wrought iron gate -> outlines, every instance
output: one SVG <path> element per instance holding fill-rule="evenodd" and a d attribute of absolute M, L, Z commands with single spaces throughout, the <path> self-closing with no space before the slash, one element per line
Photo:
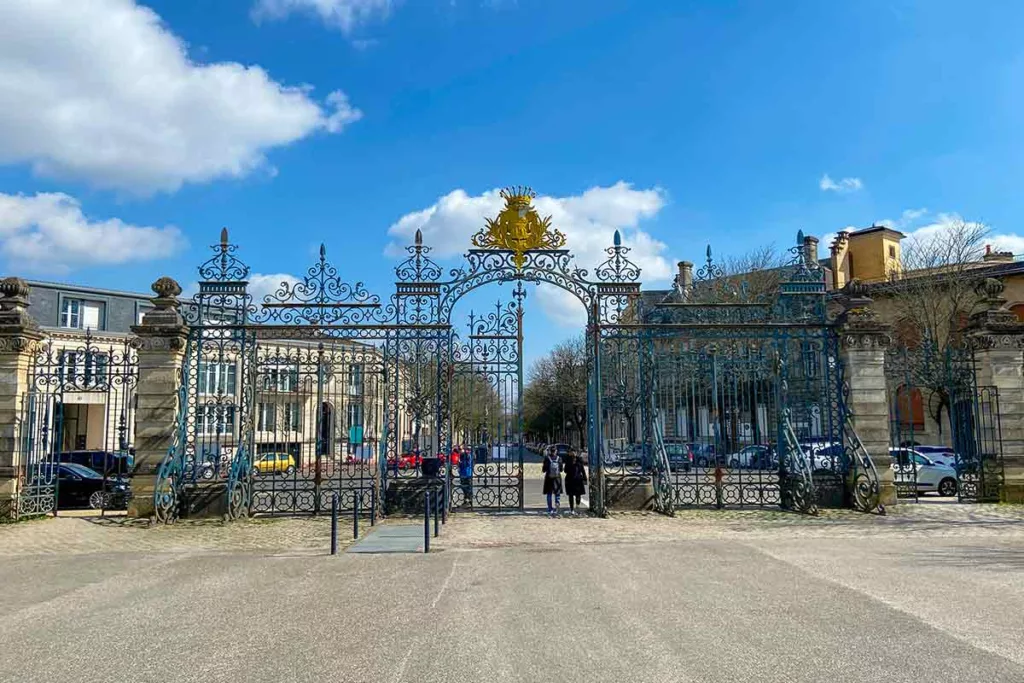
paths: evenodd
<path fill-rule="evenodd" d="M 926 340 L 912 348 L 902 346 L 890 349 L 886 355 L 887 389 L 889 404 L 892 467 L 898 497 L 915 501 L 923 491 L 934 491 L 946 496 L 956 495 L 961 502 L 997 502 L 1004 477 L 998 388 L 991 386 L 978 386 L 973 350 L 965 345 L 947 344 L 943 349 Z"/>
<path fill-rule="evenodd" d="M 653 476 L 660 507 L 667 509 L 692 506 L 780 506 L 812 513 L 819 504 L 846 505 L 844 478 L 852 464 L 843 433 L 844 413 L 837 339 L 826 314 L 824 274 L 804 251 L 802 234 L 790 265 L 775 274 L 777 281 L 761 292 L 750 293 L 740 276 L 729 276 L 713 262 L 709 247 L 706 264 L 695 275 L 686 263 L 673 291 L 659 299 L 637 300 L 613 324 L 602 327 L 600 376 L 603 440 L 602 458 L 606 476 Z"/>
<path fill-rule="evenodd" d="M 850 435 L 837 342 L 826 313 L 824 275 L 799 236 L 791 264 L 771 272 L 773 287 L 756 293 L 709 261 L 695 276 L 682 274 L 671 294 L 650 300 L 640 291 L 639 271 L 617 231 L 603 263 L 590 272 L 577 265 L 558 231 L 532 207 L 533 191 L 520 187 L 502 191 L 506 207 L 477 234 L 461 265 L 444 275 L 418 231 L 405 261 L 397 266 L 395 292 L 386 300 L 340 278 L 321 246 L 319 259 L 299 282 L 286 282 L 261 302 L 252 302 L 247 280 L 249 272 L 224 232 L 212 259 L 200 267 L 199 293 L 184 311 L 189 327 L 176 440 L 161 467 L 156 496 L 157 516 L 168 520 L 212 495 L 222 495 L 228 518 L 254 514 L 318 514 L 337 493 L 343 506 L 378 513 L 385 499 L 399 504 L 428 490 L 443 490 L 448 507 L 522 508 L 522 325 L 523 283 L 551 284 L 571 294 L 587 312 L 587 449 L 591 474 L 590 509 L 601 515 L 607 510 L 609 483 L 627 476 L 652 481 L 659 510 L 691 505 L 779 506 L 812 513 L 819 504 L 845 504 L 848 475 L 863 483 L 852 503 L 869 510 L 877 503 L 877 475 Z M 470 335 L 463 341 L 450 324 L 456 303 L 469 292 L 493 283 L 517 285 L 513 301 L 471 324 Z M 468 393 L 486 408 L 493 396 L 495 414 L 474 425 L 460 414 Z M 471 477 L 464 477 L 452 455 L 465 446 L 480 450 Z"/>
<path fill-rule="evenodd" d="M 449 489 L 452 508 L 472 508 L 522 509 L 524 504 L 523 487 L 523 460 L 524 456 L 522 384 L 523 380 L 523 305 L 526 293 L 519 282 L 508 304 L 497 303 L 492 311 L 480 317 L 470 313 L 466 341 L 455 338 L 448 390 L 451 396 L 449 406 L 450 431 L 453 445 L 448 458 Z"/>
<path fill-rule="evenodd" d="M 135 350 L 126 339 L 99 339 L 87 331 L 84 341 L 59 336 L 40 345 L 32 357 L 29 392 L 23 397 L 22 437 L 18 516 L 55 513 L 60 509 L 87 507 L 101 511 L 125 509 L 130 495 L 130 475 L 134 462 L 133 435 L 138 370 Z"/>

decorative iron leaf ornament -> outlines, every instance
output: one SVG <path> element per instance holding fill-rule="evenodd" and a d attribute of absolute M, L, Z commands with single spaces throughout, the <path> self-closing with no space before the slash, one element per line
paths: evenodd
<path fill-rule="evenodd" d="M 478 248 L 512 251 L 512 263 L 521 271 L 526 261 L 524 254 L 530 250 L 552 250 L 559 249 L 565 245 L 565 235 L 559 231 L 551 228 L 551 216 L 541 218 L 532 205 L 532 200 L 536 195 L 533 190 L 525 186 L 517 186 L 504 189 L 500 193 L 505 202 L 505 207 L 495 219 L 486 219 L 486 228 L 480 230 L 472 239 L 473 246 Z"/>

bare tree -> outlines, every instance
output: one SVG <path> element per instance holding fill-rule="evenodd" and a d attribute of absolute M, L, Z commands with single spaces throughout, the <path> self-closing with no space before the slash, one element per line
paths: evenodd
<path fill-rule="evenodd" d="M 531 367 L 524 398 L 528 430 L 541 433 L 560 432 L 567 422 L 573 426 L 579 446 L 585 446 L 587 418 L 587 385 L 588 379 L 586 343 L 582 335 L 559 344 L 545 357 L 539 360 Z"/>
<path fill-rule="evenodd" d="M 772 243 L 751 250 L 743 254 L 726 257 L 721 263 L 713 263 L 709 250 L 708 257 L 709 262 L 698 266 L 689 292 L 685 293 L 684 300 L 694 304 L 717 303 L 743 303 L 767 301 L 777 295 L 782 281 L 786 276 L 787 259 L 785 254 L 779 252 Z"/>
<path fill-rule="evenodd" d="M 895 324 L 894 344 L 887 363 L 887 370 L 891 378 L 902 384 L 908 381 L 927 395 L 926 406 L 931 418 L 942 428 L 942 416 L 949 411 L 951 402 L 950 389 L 958 381 L 955 375 L 955 362 L 950 362 L 963 348 L 965 326 L 982 298 L 979 288 L 985 277 L 983 249 L 989 230 L 984 224 L 958 219 L 934 230 L 906 238 L 901 246 L 901 263 L 880 289 L 882 307 Z"/>
<path fill-rule="evenodd" d="M 983 247 L 990 230 L 983 224 L 959 219 L 932 232 L 909 236 L 903 241 L 900 268 L 892 272 L 884 291 L 891 303 L 897 325 L 898 341 L 913 347 L 925 342 L 937 349 L 946 349 L 951 344 L 959 344 L 965 320 L 975 309 L 980 300 L 978 288 L 985 276 L 981 270 Z"/>

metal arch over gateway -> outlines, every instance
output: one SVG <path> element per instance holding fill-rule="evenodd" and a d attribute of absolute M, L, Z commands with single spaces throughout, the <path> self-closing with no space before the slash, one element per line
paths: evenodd
<path fill-rule="evenodd" d="M 341 278 L 322 245 L 318 260 L 298 283 L 286 283 L 257 303 L 247 289 L 249 272 L 224 230 L 212 258 L 200 267 L 199 292 L 184 312 L 189 331 L 182 374 L 176 439 L 161 466 L 155 501 L 158 518 L 167 521 L 219 499 L 231 519 L 254 514 L 315 514 L 329 510 L 336 494 L 343 509 L 358 508 L 372 515 L 414 504 L 426 488 L 441 490 L 447 507 L 524 509 L 524 449 L 522 331 L 524 283 L 549 283 L 572 293 L 587 310 L 587 449 L 591 478 L 590 509 L 599 514 L 633 500 L 639 489 L 664 513 L 685 506 L 773 506 L 813 513 L 819 504 L 852 505 L 867 511 L 878 507 L 878 477 L 850 426 L 836 336 L 826 312 L 824 274 L 799 241 L 789 265 L 775 273 L 776 288 L 752 294 L 740 279 L 723 273 L 711 260 L 695 274 L 681 273 L 669 295 L 651 298 L 641 291 L 639 271 L 617 231 L 604 262 L 591 273 L 577 265 L 561 234 L 534 210 L 532 189 L 517 186 L 502 192 L 506 207 L 473 238 L 473 246 L 446 279 L 418 230 L 407 259 L 397 266 L 395 292 L 385 299 Z M 455 304 L 469 292 L 491 283 L 518 283 L 512 300 L 472 323 L 464 341 L 451 319 Z M 468 391 L 477 403 L 497 400 L 484 430 L 462 415 L 459 391 Z M 469 473 L 448 457 L 455 445 L 470 445 L 481 453 Z M 828 457 L 810 462 L 799 440 L 831 445 Z M 436 473 L 420 458 L 441 455 Z"/>

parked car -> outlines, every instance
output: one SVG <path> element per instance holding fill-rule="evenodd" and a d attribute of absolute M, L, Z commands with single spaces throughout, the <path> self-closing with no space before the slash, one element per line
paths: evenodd
<path fill-rule="evenodd" d="M 842 444 L 828 441 L 817 441 L 815 442 L 801 442 L 801 446 L 808 458 L 809 463 L 813 471 L 826 470 L 832 472 L 842 472 L 845 467 L 845 450 Z"/>
<path fill-rule="evenodd" d="M 131 496 L 130 484 L 127 479 L 106 477 L 92 469 L 75 463 L 58 463 L 54 465 L 40 465 L 34 476 L 48 483 L 54 484 L 53 467 L 56 467 L 57 509 L 66 509 L 88 507 L 94 509 L 125 509 Z"/>
<path fill-rule="evenodd" d="M 252 474 L 256 476 L 264 474 L 282 474 L 290 476 L 295 472 L 297 468 L 295 460 L 290 454 L 284 453 L 267 453 L 258 455 L 252 467 Z"/>
<path fill-rule="evenodd" d="M 415 453 L 407 453 L 400 455 L 397 459 L 393 456 L 389 457 L 387 461 L 388 468 L 393 470 L 396 469 L 403 470 L 416 469 L 420 467 L 421 459 L 420 455 Z"/>
<path fill-rule="evenodd" d="M 697 442 L 691 442 L 686 444 L 694 456 L 694 461 L 696 466 L 704 468 L 709 467 L 714 467 L 717 460 L 715 446 L 712 444 Z"/>
<path fill-rule="evenodd" d="M 665 448 L 670 470 L 676 471 L 677 470 L 689 471 L 693 466 L 694 462 L 694 454 L 688 443 L 666 442 Z"/>
<path fill-rule="evenodd" d="M 751 445 L 743 448 L 739 451 L 728 455 L 725 459 L 725 464 L 732 469 L 744 468 L 749 469 L 770 469 L 774 454 L 773 449 L 766 445 Z"/>
<path fill-rule="evenodd" d="M 125 477 L 131 475 L 134 464 L 134 455 L 126 451 L 120 451 L 114 452 L 102 450 L 77 450 L 57 454 L 57 461 L 64 463 L 71 463 L 80 465 L 105 475 L 109 478 L 113 476 Z"/>
<path fill-rule="evenodd" d="M 898 486 L 915 486 L 918 493 L 936 492 L 941 496 L 947 497 L 956 495 L 958 490 L 957 474 L 955 468 L 937 462 L 911 448 L 890 448 L 889 451 L 892 462 L 891 467 L 893 471 L 894 481 Z"/>
<path fill-rule="evenodd" d="M 957 460 L 955 452 L 951 447 L 943 446 L 916 445 L 912 447 L 914 451 L 921 454 L 937 463 L 942 464 L 955 469 Z"/>

